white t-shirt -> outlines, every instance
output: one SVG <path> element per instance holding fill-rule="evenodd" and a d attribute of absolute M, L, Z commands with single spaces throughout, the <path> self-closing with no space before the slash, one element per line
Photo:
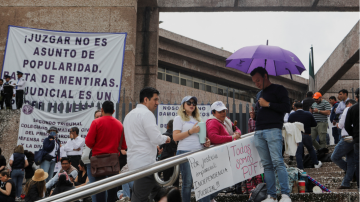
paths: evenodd
<path fill-rule="evenodd" d="M 191 135 L 182 140 L 179 141 L 178 145 L 177 150 L 181 150 L 192 151 L 198 150 L 203 148 L 203 146 L 204 145 L 200 144 L 199 138 L 199 134 L 197 133 L 195 133 Z M 189 121 L 186 122 L 182 120 L 180 116 L 176 116 L 174 119 L 173 124 L 173 131 L 178 130 L 179 130 L 182 132 L 184 132 L 190 130 L 198 121 L 196 120 L 191 116 Z"/>
<path fill-rule="evenodd" d="M 15 161 L 14 160 L 14 155 L 12 154 L 9 160 Z M 27 160 L 27 158 L 28 157 L 24 156 L 24 160 Z"/>

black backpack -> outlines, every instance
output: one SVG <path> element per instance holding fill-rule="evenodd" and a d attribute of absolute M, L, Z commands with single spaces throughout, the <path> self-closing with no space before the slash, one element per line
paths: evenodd
<path fill-rule="evenodd" d="M 258 184 L 254 190 L 253 189 L 250 199 L 246 202 L 260 202 L 266 199 L 267 197 L 267 190 L 266 183 L 261 183 L 259 184 Z"/>

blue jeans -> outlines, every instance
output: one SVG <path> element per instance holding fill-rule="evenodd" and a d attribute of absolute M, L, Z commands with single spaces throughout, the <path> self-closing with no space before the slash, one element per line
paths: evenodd
<path fill-rule="evenodd" d="M 275 182 L 276 182 L 275 175 L 275 168 L 278 175 L 279 181 L 281 188 L 281 193 L 288 195 L 290 194 L 288 175 L 284 162 L 282 154 L 282 150 L 283 140 L 282 133 L 281 129 L 273 128 L 274 129 L 259 130 L 255 131 L 254 140 L 255 147 L 257 148 L 262 163 L 264 168 L 264 172 L 267 184 L 267 194 L 275 198 L 277 197 L 276 193 L 276 189 Z"/>
<path fill-rule="evenodd" d="M 338 143 L 340 139 L 338 132 L 338 128 L 334 127 L 332 127 L 332 135 L 334 138 L 334 143 L 337 144 L 338 144 Z"/>
<path fill-rule="evenodd" d="M 356 175 L 357 185 L 359 189 L 359 144 L 354 144 L 354 159 L 356 166 L 356 172 L 355 170 Z"/>
<path fill-rule="evenodd" d="M 191 190 L 193 181 L 189 162 L 185 162 L 187 163 L 180 164 L 180 170 L 182 177 L 182 191 L 181 189 L 182 202 L 190 202 L 191 200 Z M 207 196 L 199 200 L 199 202 L 209 202 L 210 200 L 210 195 Z M 189 151 L 182 150 L 178 150 L 177 152 L 177 156 L 178 155 L 189 152 Z"/>
<path fill-rule="evenodd" d="M 128 183 L 122 185 L 122 190 L 119 190 L 117 193 L 118 198 L 120 198 L 120 195 L 123 194 L 123 197 L 127 197 L 131 198 L 131 194 L 130 189 L 134 189 L 133 188 L 134 181 L 132 181 Z"/>
<path fill-rule="evenodd" d="M 311 157 L 313 163 L 317 165 L 319 163 L 317 157 L 316 153 L 313 146 L 312 141 L 311 135 L 303 134 L 302 135 L 302 142 L 300 143 L 299 144 L 297 148 L 296 155 L 297 166 L 299 169 L 303 169 L 303 160 L 302 156 L 304 151 L 304 146 L 306 147 Z"/>
<path fill-rule="evenodd" d="M 22 190 L 22 185 L 24 177 L 24 170 L 20 169 L 16 169 L 12 170 L 11 174 L 11 178 L 13 179 L 15 183 L 16 189 L 15 194 L 16 192 L 16 197 L 20 197 Z"/>
<path fill-rule="evenodd" d="M 335 147 L 333 154 L 332 152 L 331 160 L 342 169 L 346 172 L 346 174 L 342 182 L 341 186 L 350 187 L 350 183 L 354 175 L 356 168 L 356 166 L 354 156 L 354 142 L 351 143 L 345 142 L 342 137 L 339 142 Z M 346 161 L 345 161 L 341 158 L 346 155 Z"/>
<path fill-rule="evenodd" d="M 48 174 L 48 178 L 46 180 L 47 183 L 53 176 L 55 166 L 56 162 L 54 161 L 49 161 L 45 160 L 41 163 L 40 168 L 41 168 L 45 171 L 43 172 L 47 172 Z"/>
<path fill-rule="evenodd" d="M 113 187 L 115 188 L 109 189 L 100 193 L 96 194 L 96 201 L 107 202 L 112 202 L 117 201 L 117 187 Z M 115 176 L 113 175 L 109 175 L 111 176 L 95 177 L 95 181 L 99 181 L 104 179 L 108 177 Z"/>
<path fill-rule="evenodd" d="M 95 182 L 95 178 L 92 176 L 91 171 L 91 164 L 89 163 L 90 164 L 86 164 L 87 171 L 87 175 L 89 180 L 89 183 L 91 183 Z M 91 195 L 92 201 L 93 202 L 97 202 L 96 199 L 96 195 L 94 194 L 95 195 Z"/>

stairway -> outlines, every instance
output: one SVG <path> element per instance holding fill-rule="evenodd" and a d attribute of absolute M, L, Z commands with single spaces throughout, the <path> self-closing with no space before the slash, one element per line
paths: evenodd
<path fill-rule="evenodd" d="M 314 168 L 305 168 L 304 170 L 307 174 L 320 183 L 328 188 L 332 193 L 324 193 L 316 194 L 312 193 L 298 194 L 291 194 L 291 198 L 293 202 L 359 202 L 359 194 L 358 190 L 356 186 L 356 182 L 351 182 L 351 189 L 345 190 L 337 190 L 336 188 L 340 186 L 344 176 L 345 176 L 345 172 L 341 169 L 333 162 L 324 162 L 322 167 L 318 169 Z M 220 194 L 215 200 L 218 202 L 237 202 L 244 201 L 248 200 L 249 196 L 244 194 L 240 195 L 234 194 Z M 332 146 L 328 146 L 329 152 L 333 152 L 335 145 L 330 145 Z M 288 164 L 290 160 L 289 156 L 285 156 L 284 161 Z M 296 161 L 294 156 L 291 167 L 296 167 Z M 304 153 L 307 153 L 306 148 Z M 277 199 L 280 200 L 280 195 Z M 192 201 L 195 201 L 194 197 Z"/>

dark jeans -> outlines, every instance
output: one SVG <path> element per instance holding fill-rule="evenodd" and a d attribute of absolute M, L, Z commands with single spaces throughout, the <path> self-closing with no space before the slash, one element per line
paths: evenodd
<path fill-rule="evenodd" d="M 23 103 L 23 98 L 24 90 L 16 90 L 16 103 L 17 109 L 20 109 L 22 107 Z"/>
<path fill-rule="evenodd" d="M 300 169 L 304 169 L 303 164 L 303 160 L 304 146 L 306 147 L 310 155 L 313 162 L 313 163 L 317 165 L 319 163 L 317 157 L 316 153 L 313 146 L 312 141 L 311 135 L 303 134 L 302 135 L 302 142 L 300 142 L 297 149 L 296 154 L 297 167 Z"/>
<path fill-rule="evenodd" d="M 117 195 L 117 187 L 110 189 L 106 191 L 96 194 L 96 201 L 103 202 L 114 202 L 118 200 Z M 95 181 L 99 181 L 105 179 L 105 178 L 113 176 L 114 175 L 110 175 L 110 176 L 99 177 L 95 177 Z"/>
<path fill-rule="evenodd" d="M 75 155 L 73 156 L 71 155 L 66 156 L 71 160 L 71 165 L 74 166 L 79 172 L 79 164 L 81 159 L 81 155 Z"/>
<path fill-rule="evenodd" d="M 149 198 L 148 200 L 149 194 L 150 196 L 151 202 L 153 198 L 154 198 L 161 188 L 156 181 L 153 174 L 151 175 L 150 175 L 140 179 L 134 181 L 133 190 L 131 200 L 133 202 L 148 202 Z"/>
<path fill-rule="evenodd" d="M 339 142 L 340 138 L 338 133 L 338 129 L 336 127 L 332 127 L 332 135 L 334 139 L 334 143 L 337 144 Z"/>

